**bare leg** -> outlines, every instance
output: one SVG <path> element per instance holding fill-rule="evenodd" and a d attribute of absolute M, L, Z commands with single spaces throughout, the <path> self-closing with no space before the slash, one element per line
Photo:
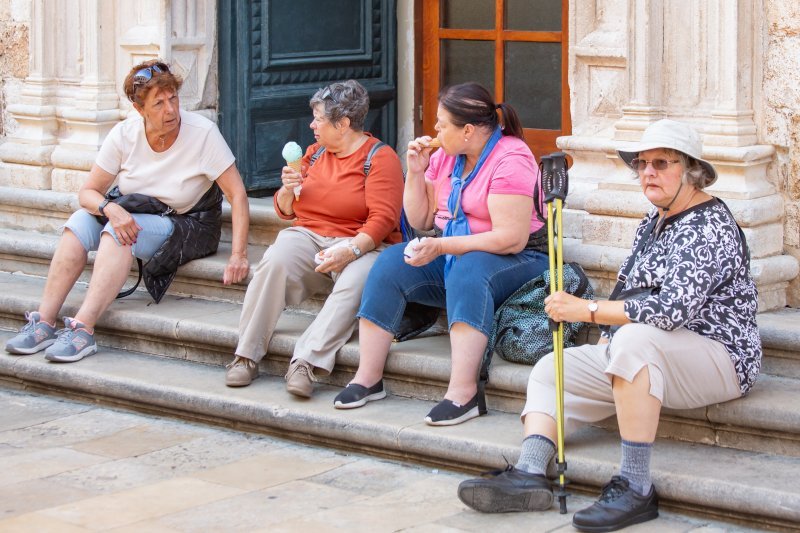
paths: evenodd
<path fill-rule="evenodd" d="M 451 373 L 450 382 L 444 398 L 463 405 L 473 398 L 477 392 L 477 381 L 481 363 L 488 339 L 485 335 L 476 329 L 462 322 L 455 322 L 450 330 L 451 352 Z"/>
<path fill-rule="evenodd" d="M 118 245 L 111 235 L 104 233 L 99 246 L 93 272 L 86 297 L 78 312 L 74 318 L 86 325 L 88 330 L 93 331 L 99 317 L 116 297 L 130 273 L 133 257 L 130 245 Z"/>
<path fill-rule="evenodd" d="M 88 254 L 78 239 L 71 230 L 65 228 L 54 255 L 50 266 L 41 302 L 39 308 L 39 313 L 42 321 L 54 325 L 58 317 L 59 312 L 67 296 L 86 265 Z"/>
<path fill-rule="evenodd" d="M 649 371 L 646 365 L 639 372 L 631 383 L 622 378 L 614 375 L 612 384 L 620 434 L 623 440 L 644 443 L 652 443 L 655 439 L 661 407 L 661 402 L 649 394 L 650 386 Z"/>
<path fill-rule="evenodd" d="M 359 322 L 359 339 L 360 359 L 358 369 L 352 383 L 368 387 L 372 387 L 382 378 L 384 369 L 393 337 L 392 333 L 388 332 L 371 322 L 362 318 Z"/>
<path fill-rule="evenodd" d="M 527 437 L 535 434 L 546 437 L 555 443 L 557 440 L 557 432 L 556 421 L 550 416 L 544 413 L 532 412 L 526 415 L 524 419 L 524 436 Z"/>

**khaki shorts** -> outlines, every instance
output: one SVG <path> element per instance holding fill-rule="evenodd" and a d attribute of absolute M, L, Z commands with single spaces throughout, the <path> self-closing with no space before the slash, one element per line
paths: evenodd
<path fill-rule="evenodd" d="M 732 360 L 724 345 L 683 328 L 668 332 L 645 324 L 627 324 L 618 330 L 610 344 L 581 346 L 564 350 L 564 407 L 565 435 L 584 425 L 607 418 L 616 413 L 612 389 L 612 380 L 615 375 L 630 382 L 646 364 L 650 377 L 650 394 L 661 402 L 664 407 L 675 409 L 688 409 L 706 406 L 740 397 L 739 383 Z M 537 363 L 530 375 L 523 417 L 529 412 L 539 412 L 555 417 L 554 354 L 550 353 Z"/>

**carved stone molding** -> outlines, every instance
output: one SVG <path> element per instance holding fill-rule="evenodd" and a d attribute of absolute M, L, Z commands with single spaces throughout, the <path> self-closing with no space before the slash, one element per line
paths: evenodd
<path fill-rule="evenodd" d="M 766 175 L 776 153 L 772 145 L 758 145 L 753 109 L 757 80 L 753 59 L 759 52 L 759 0 L 721 0 L 674 2 L 662 0 L 633 0 L 614 2 L 572 0 L 571 5 L 573 20 L 570 65 L 574 91 L 581 96 L 573 99 L 573 135 L 558 139 L 558 146 L 573 155 L 575 165 L 570 169 L 571 187 L 566 220 L 576 226 L 565 229 L 567 258 L 584 264 L 601 294 L 610 292 L 619 263 L 628 254 L 638 220 L 648 208 L 634 175 L 616 155 L 616 149 L 639 139 L 647 125 L 666 117 L 690 123 L 704 136 L 703 157 L 714 163 L 720 177 L 708 192 L 726 199 L 749 240 L 753 261 L 753 274 L 759 289 L 759 304 L 761 311 L 785 306 L 787 283 L 798 276 L 798 260 L 784 254 L 783 231 L 784 201 Z"/>

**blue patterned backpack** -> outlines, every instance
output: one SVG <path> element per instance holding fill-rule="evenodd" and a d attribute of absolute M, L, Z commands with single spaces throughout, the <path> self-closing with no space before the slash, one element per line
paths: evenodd
<path fill-rule="evenodd" d="M 550 290 L 550 274 L 549 269 L 540 276 L 529 281 L 509 297 L 495 312 L 494 324 L 484 357 L 480 378 L 488 377 L 488 370 L 493 352 L 509 362 L 533 365 L 545 355 L 553 350 L 552 333 L 549 326 L 549 319 L 544 310 L 544 300 Z M 576 263 L 565 263 L 564 268 L 564 291 L 587 300 L 594 299 L 594 292 L 582 268 Z M 581 322 L 564 323 L 564 348 L 574 346 L 576 337 L 585 324 Z"/>

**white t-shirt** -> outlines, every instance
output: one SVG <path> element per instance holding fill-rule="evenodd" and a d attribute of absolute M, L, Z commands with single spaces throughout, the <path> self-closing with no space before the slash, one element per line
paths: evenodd
<path fill-rule="evenodd" d="M 96 159 L 96 164 L 105 171 L 118 177 L 116 181 L 122 194 L 140 193 L 157 198 L 181 214 L 191 209 L 219 176 L 236 160 L 215 123 L 197 114 L 181 110 L 181 124 L 177 139 L 169 149 L 160 153 L 153 151 L 146 139 L 143 118 L 138 113 L 114 126 L 104 141 Z"/>

